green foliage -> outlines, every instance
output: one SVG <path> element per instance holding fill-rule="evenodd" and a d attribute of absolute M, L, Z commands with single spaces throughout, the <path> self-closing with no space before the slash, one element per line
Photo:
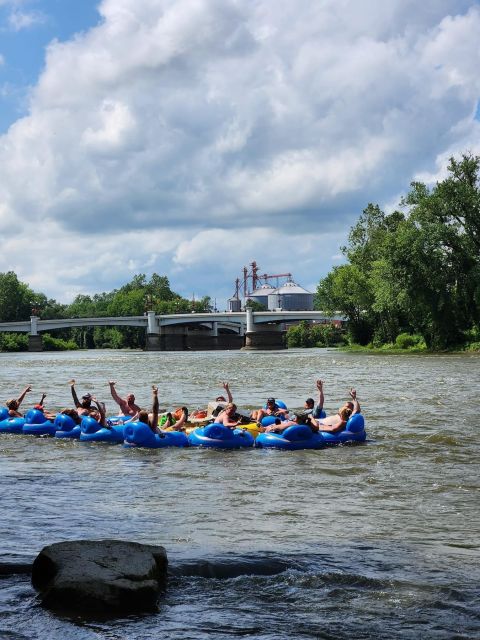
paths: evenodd
<path fill-rule="evenodd" d="M 77 344 L 72 340 L 65 340 L 58 338 L 52 337 L 50 334 L 46 333 L 42 335 L 43 349 L 50 351 L 77 350 L 78 348 Z"/>
<path fill-rule="evenodd" d="M 302 321 L 296 325 L 290 327 L 287 331 L 287 347 L 292 348 L 326 347 L 337 346 L 344 343 L 345 341 L 342 331 L 338 328 L 331 324 L 311 324 L 306 321 Z"/>
<path fill-rule="evenodd" d="M 6 273 L 0 273 L 0 322 L 11 322 L 28 320 L 35 305 L 35 294 L 27 285 L 19 281 L 17 276 L 14 272 L 10 271 Z"/>
<path fill-rule="evenodd" d="M 419 334 L 428 348 L 436 350 L 451 349 L 468 342 L 467 332 L 480 322 L 480 158 L 465 154 L 460 160 L 451 159 L 448 177 L 430 190 L 423 183 L 412 183 L 411 191 L 401 203 L 407 210 L 407 214 L 397 211 L 387 216 L 375 205 L 368 205 L 351 231 L 348 246 L 343 249 L 349 263 L 335 268 L 319 283 L 315 306 L 330 312 L 339 311 L 349 319 L 350 341 L 365 345 L 371 341 L 374 346 L 390 344 L 395 348 L 397 336 Z M 420 342 L 410 348 L 422 348 Z"/>
<path fill-rule="evenodd" d="M 413 335 L 406 333 L 401 333 L 396 337 L 395 344 L 396 347 L 402 349 L 408 349 L 414 347 L 426 347 L 422 336 L 417 334 Z"/>
<path fill-rule="evenodd" d="M 246 302 L 245 306 L 246 308 L 250 308 L 255 312 L 260 312 L 265 311 L 268 309 L 264 305 L 255 300 L 250 299 Z"/>
<path fill-rule="evenodd" d="M 18 333 L 0 333 L 0 351 L 8 352 L 21 351 L 28 351 L 28 337 L 26 334 Z"/>

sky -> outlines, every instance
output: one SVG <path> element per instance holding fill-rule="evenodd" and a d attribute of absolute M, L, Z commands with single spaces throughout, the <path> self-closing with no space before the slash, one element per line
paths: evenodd
<path fill-rule="evenodd" d="M 222 310 L 245 266 L 256 260 L 262 274 L 292 273 L 296 283 L 312 291 L 332 267 L 344 261 L 340 249 L 363 209 L 372 201 L 388 211 L 396 207 L 414 179 L 432 184 L 445 176 L 449 157 L 468 152 L 480 155 L 480 2 L 472 0 L 295 0 L 125 0 L 0 0 L 0 273 L 12 270 L 35 290 L 61 302 L 71 302 L 77 294 L 92 294 L 120 287 L 138 273 L 167 275 L 173 290 L 188 298 L 209 295 Z"/>

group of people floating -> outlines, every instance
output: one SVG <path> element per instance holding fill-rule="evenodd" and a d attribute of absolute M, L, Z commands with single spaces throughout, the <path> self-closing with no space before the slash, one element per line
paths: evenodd
<path fill-rule="evenodd" d="M 259 431 L 281 433 L 290 426 L 301 424 L 309 425 L 313 432 L 323 431 L 333 433 L 338 433 L 344 430 L 350 417 L 361 411 L 356 391 L 353 387 L 348 392 L 350 399 L 343 404 L 335 414 L 326 417 L 323 410 L 324 400 L 324 381 L 320 380 L 315 381 L 318 394 L 317 403 L 311 396 L 305 400 L 303 410 L 291 415 L 283 403 L 270 396 L 264 406 L 255 411 L 243 412 L 239 411 L 234 401 L 228 382 L 222 382 L 227 397 L 219 395 L 214 402 L 210 403 L 207 411 L 195 411 L 191 417 L 192 422 L 209 421 L 221 424 L 232 430 L 255 421 Z M 148 425 L 155 434 L 164 431 L 184 431 L 189 417 L 188 407 L 182 407 L 173 412 L 159 411 L 158 386 L 152 384 L 152 406 L 150 411 L 142 408 L 135 403 L 135 394 L 129 393 L 124 399 L 117 393 L 115 381 L 109 381 L 110 392 L 113 399 L 119 406 L 119 416 L 126 418 L 125 422 L 141 422 Z M 70 416 L 76 424 L 80 424 L 83 417 L 89 416 L 98 422 L 101 427 L 109 428 L 110 423 L 106 416 L 105 404 L 89 393 L 84 394 L 79 400 L 75 386 L 75 380 L 71 379 L 69 383 L 75 408 L 62 409 L 61 413 Z M 29 384 L 17 398 L 9 399 L 6 404 L 10 418 L 21 417 L 20 406 L 32 388 Z M 55 420 L 55 415 L 48 411 L 44 405 L 46 394 L 42 393 L 40 401 L 34 405 L 34 409 L 41 411 L 47 420 Z M 266 426 L 261 422 L 268 416 L 271 423 Z"/>

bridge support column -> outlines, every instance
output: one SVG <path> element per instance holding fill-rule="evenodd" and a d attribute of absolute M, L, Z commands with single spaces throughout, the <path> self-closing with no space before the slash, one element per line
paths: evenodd
<path fill-rule="evenodd" d="M 43 351 L 43 347 L 42 338 L 39 334 L 35 335 L 29 334 L 28 339 L 28 351 L 31 352 L 39 352 Z"/>
<path fill-rule="evenodd" d="M 147 311 L 147 331 L 145 349 L 147 351 L 161 351 L 165 350 L 164 337 L 161 332 L 158 321 L 155 315 L 155 311 Z"/>
<path fill-rule="evenodd" d="M 245 336 L 245 345 L 242 350 L 280 350 L 286 348 L 285 339 L 286 332 L 283 324 L 267 324 L 257 325 L 254 321 L 253 311 L 247 307 L 246 312 L 247 329 Z"/>
<path fill-rule="evenodd" d="M 31 326 L 30 331 L 28 338 L 28 352 L 39 352 L 43 350 L 43 347 L 41 335 L 38 334 L 38 316 L 31 316 L 30 319 Z"/>
<path fill-rule="evenodd" d="M 164 337 L 159 333 L 147 333 L 146 340 L 145 351 L 165 351 L 164 344 Z"/>

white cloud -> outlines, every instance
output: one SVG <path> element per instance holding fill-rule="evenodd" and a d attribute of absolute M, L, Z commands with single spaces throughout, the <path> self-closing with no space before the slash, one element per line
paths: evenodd
<path fill-rule="evenodd" d="M 29 113 L 0 138 L 0 229 L 11 226 L 12 216 L 22 221 L 17 250 L 28 246 L 38 227 L 53 229 L 58 238 L 73 238 L 80 251 L 70 255 L 70 270 L 59 265 L 65 255 L 48 235 L 41 240 L 52 254 L 39 277 L 31 257 L 21 264 L 23 277 L 42 289 L 74 291 L 80 278 L 103 289 L 119 285 L 131 270 L 155 270 L 175 277 L 179 287 L 191 287 L 191 279 L 201 274 L 205 294 L 221 282 L 211 267 L 220 260 L 225 277 L 233 278 L 248 261 L 256 258 L 265 270 L 293 270 L 297 281 L 313 282 L 328 269 L 354 220 L 369 201 L 391 204 L 416 175 L 436 176 L 450 154 L 479 148 L 479 125 L 474 116 L 480 92 L 478 34 L 480 30 L 480 10 L 473 0 L 439 0 L 434 3 L 337 0 L 288 0 L 280 5 L 264 0 L 246 4 L 237 0 L 105 0 L 98 6 L 103 20 L 97 27 L 66 42 L 49 44 L 44 71 L 31 93 Z M 133 239 L 149 248 L 148 257 L 131 250 Z M 325 252 L 316 256 L 314 247 L 321 245 Z M 124 253 L 121 269 L 115 256 Z M 303 250 L 315 238 L 311 252 Z M 109 257 L 102 263 L 105 246 Z"/>
<path fill-rule="evenodd" d="M 47 19 L 43 13 L 36 11 L 23 11 L 15 8 L 8 16 L 8 24 L 13 31 L 20 31 L 24 29 L 28 29 L 39 24 L 43 24 Z"/>

